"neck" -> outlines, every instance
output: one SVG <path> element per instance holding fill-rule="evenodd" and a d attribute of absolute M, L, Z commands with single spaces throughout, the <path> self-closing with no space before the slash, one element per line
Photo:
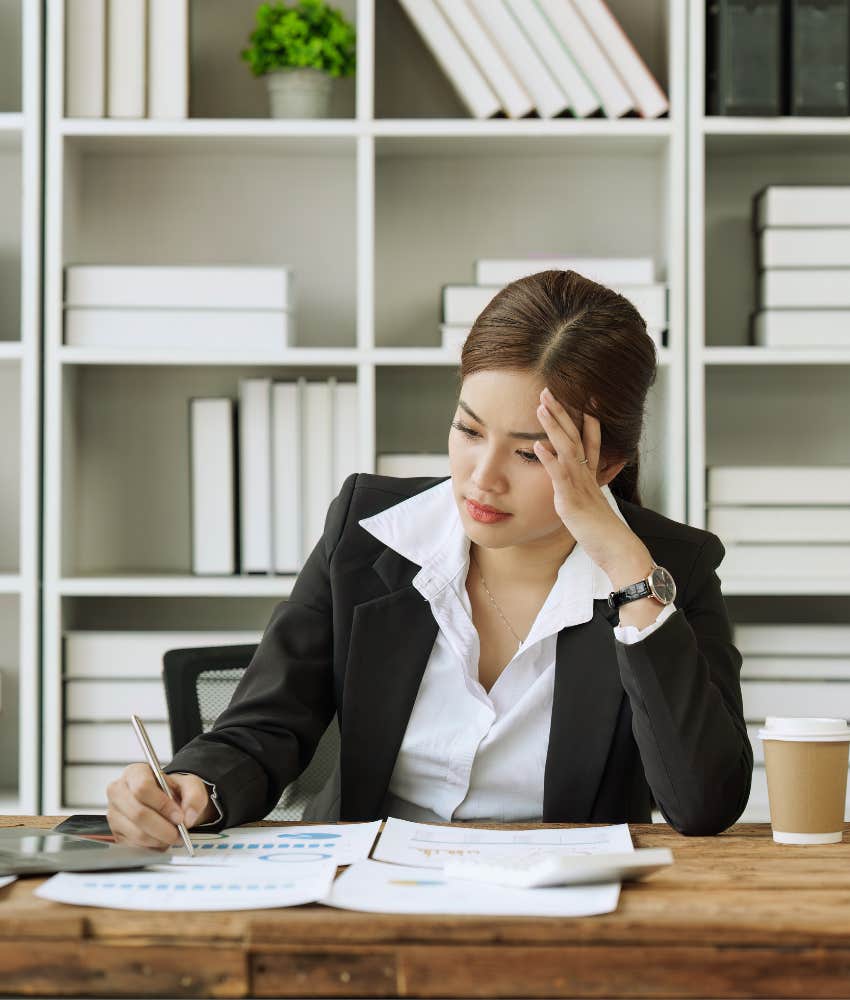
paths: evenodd
<path fill-rule="evenodd" d="M 514 585 L 518 584 L 530 587 L 545 585 L 550 587 L 556 579 L 560 568 L 575 546 L 575 539 L 566 531 L 558 537 L 558 543 L 537 548 L 533 546 L 513 546 L 497 549 L 484 547 L 474 542 L 470 542 L 470 557 L 488 583 L 498 585 L 500 581 L 509 581 Z"/>

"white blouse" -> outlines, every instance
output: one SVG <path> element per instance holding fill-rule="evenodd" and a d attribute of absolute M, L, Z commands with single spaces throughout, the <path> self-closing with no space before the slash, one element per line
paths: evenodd
<path fill-rule="evenodd" d="M 479 641 L 465 584 L 469 566 L 470 540 L 464 530 L 452 491 L 450 479 L 359 522 L 365 530 L 422 568 L 411 582 L 429 603 L 439 628 L 398 755 L 383 813 L 416 821 L 486 819 L 501 821 L 540 820 L 543 810 L 543 785 L 554 689 L 557 633 L 563 628 L 591 620 L 594 599 L 605 598 L 614 589 L 610 580 L 577 543 L 562 565 L 555 582 L 527 636 L 488 693 L 478 681 Z M 641 630 L 632 625 L 614 627 L 615 639 L 626 644 L 641 641 L 675 612 L 674 604 L 662 607 L 654 623 Z M 618 518 L 625 521 L 608 486 L 601 489 Z"/>

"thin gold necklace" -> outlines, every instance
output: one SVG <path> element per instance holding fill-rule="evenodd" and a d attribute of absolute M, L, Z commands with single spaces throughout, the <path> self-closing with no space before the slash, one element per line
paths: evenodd
<path fill-rule="evenodd" d="M 518 643 L 518 647 L 522 645 L 523 640 L 519 637 L 503 613 L 489 589 L 484 578 L 477 561 L 470 552 L 470 557 L 473 562 L 480 577 L 485 590 L 491 602 L 496 610 L 511 632 Z"/>

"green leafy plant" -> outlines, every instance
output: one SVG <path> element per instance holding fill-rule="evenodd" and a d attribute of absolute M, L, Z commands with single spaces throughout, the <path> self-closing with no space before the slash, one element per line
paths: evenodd
<path fill-rule="evenodd" d="M 257 26 L 250 36 L 251 46 L 241 51 L 241 57 L 248 62 L 254 75 L 260 76 L 274 70 L 286 68 L 314 68 L 334 77 L 350 76 L 354 73 L 356 60 L 356 37 L 354 28 L 339 10 L 320 0 L 301 0 L 292 7 L 282 3 L 260 5 L 256 13 Z"/>

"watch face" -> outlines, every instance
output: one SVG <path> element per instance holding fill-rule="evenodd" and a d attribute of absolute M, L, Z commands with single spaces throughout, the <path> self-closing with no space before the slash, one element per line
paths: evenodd
<path fill-rule="evenodd" d="M 653 570 L 650 577 L 650 587 L 657 599 L 661 601 L 666 605 L 672 603 L 676 595 L 676 587 L 672 575 L 663 567 L 656 566 Z"/>

